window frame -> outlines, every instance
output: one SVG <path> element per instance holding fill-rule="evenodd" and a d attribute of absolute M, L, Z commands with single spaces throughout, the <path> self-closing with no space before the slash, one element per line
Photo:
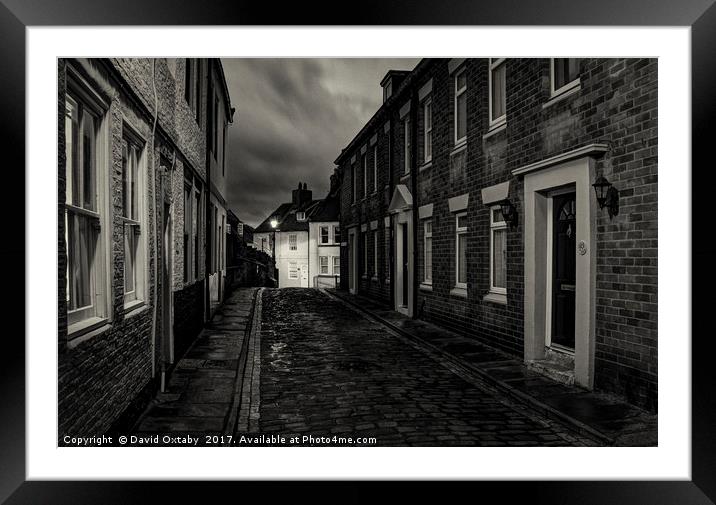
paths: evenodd
<path fill-rule="evenodd" d="M 65 105 L 68 97 L 79 106 L 85 108 L 94 116 L 95 122 L 94 147 L 94 210 L 67 202 L 67 189 L 70 185 L 66 184 L 64 209 L 65 229 L 65 251 L 67 262 L 66 274 L 67 329 L 68 341 L 100 325 L 112 320 L 112 292 L 111 279 L 112 263 L 111 234 L 113 214 L 112 210 L 109 179 L 111 163 L 111 140 L 109 131 L 108 116 L 109 105 L 72 66 L 68 64 L 65 97 Z M 84 306 L 70 311 L 70 264 L 69 219 L 70 214 L 89 221 L 96 234 L 96 241 L 92 257 L 92 266 L 90 274 L 91 305 Z M 66 183 L 68 167 L 65 160 L 65 171 Z M 81 132 L 77 136 L 78 150 Z M 81 120 L 77 126 L 81 131 Z"/>
<path fill-rule="evenodd" d="M 362 183 L 363 187 L 363 199 L 366 199 L 368 194 L 368 179 L 367 156 L 367 152 L 362 154 L 361 155 L 361 160 L 363 179 Z"/>
<path fill-rule="evenodd" d="M 505 230 L 506 235 L 508 227 L 504 219 L 497 221 L 494 218 L 494 211 L 496 210 L 502 212 L 500 206 L 493 206 L 489 208 L 490 212 L 489 218 L 490 220 L 490 267 L 490 284 L 489 291 L 496 294 L 505 295 L 507 294 L 507 287 L 498 287 L 494 285 L 494 236 L 496 231 Z M 507 284 L 507 264 L 505 260 L 503 265 L 505 280 L 505 284 Z M 507 249 L 507 244 L 505 241 L 505 252 Z"/>
<path fill-rule="evenodd" d="M 465 282 L 460 282 L 460 268 L 459 245 L 460 237 L 464 235 L 464 240 L 467 241 L 467 236 L 469 227 L 468 226 L 460 227 L 459 224 L 459 219 L 464 216 L 467 220 L 467 211 L 463 211 L 455 214 L 455 288 L 467 289 L 467 280 Z M 465 242 L 465 252 L 466 258 L 465 265 L 467 269 L 467 242 Z M 467 271 L 465 273 L 467 279 Z"/>
<path fill-rule="evenodd" d="M 432 227 L 432 218 L 423 220 L 423 278 L 422 283 L 428 285 L 432 285 L 432 238 L 433 234 Z M 427 255 L 428 247 L 428 239 L 430 239 L 430 260 L 428 263 L 428 253 Z M 428 265 L 430 272 L 430 276 L 428 276 Z"/>
<path fill-rule="evenodd" d="M 351 182 L 352 186 L 351 197 L 351 204 L 355 203 L 357 200 L 357 184 L 356 163 L 351 163 L 350 168 L 351 166 Z"/>
<path fill-rule="evenodd" d="M 132 262 L 133 267 L 133 290 L 124 292 L 124 307 L 144 302 L 147 298 L 146 272 L 147 244 L 146 232 L 149 229 L 142 224 L 146 222 L 146 207 L 144 198 L 146 182 L 146 141 L 123 120 L 122 131 L 122 150 L 124 155 L 124 145 L 131 146 L 137 149 L 136 168 L 136 179 L 132 196 L 136 197 L 136 207 L 134 216 L 127 216 L 123 205 L 121 218 L 123 225 L 123 234 L 133 233 L 134 247 Z M 128 258 L 126 236 L 124 234 L 124 287 L 126 291 L 127 262 Z M 123 183 L 122 189 L 124 202 L 125 187 Z M 121 166 L 124 171 L 124 159 Z M 130 200 L 130 209 L 133 205 Z"/>
<path fill-rule="evenodd" d="M 378 230 L 376 229 L 372 231 L 373 241 L 373 273 L 372 278 L 377 281 L 378 273 Z"/>
<path fill-rule="evenodd" d="M 361 231 L 362 236 L 361 239 L 363 252 L 362 259 L 362 277 L 367 279 L 368 273 L 368 235 L 367 231 Z"/>
<path fill-rule="evenodd" d="M 340 225 L 333 225 L 333 243 L 335 244 L 339 244 L 341 239 L 340 232 Z"/>
<path fill-rule="evenodd" d="M 423 163 L 427 164 L 432 161 L 433 141 L 433 112 L 432 97 L 429 96 L 424 99 L 422 106 L 423 120 Z M 428 115 L 428 109 L 429 107 L 430 114 Z M 429 155 L 428 152 L 428 145 L 429 147 Z M 428 122 L 428 116 L 430 120 Z"/>
<path fill-rule="evenodd" d="M 580 64 L 580 58 L 550 58 L 550 98 L 554 98 L 574 89 L 579 87 L 581 84 L 581 77 L 578 72 L 577 77 L 571 81 L 566 83 L 560 87 L 556 89 L 555 68 L 555 60 L 560 59 L 573 59 L 577 60 L 577 68 Z"/>
<path fill-rule="evenodd" d="M 331 244 L 330 237 L 330 227 L 327 225 L 320 225 L 319 228 L 319 245 L 329 245 Z M 326 237 L 325 243 L 323 240 L 323 233 L 324 229 L 326 234 L 325 239 Z"/>
<path fill-rule="evenodd" d="M 378 148 L 377 143 L 373 147 L 373 194 L 377 193 L 378 184 Z"/>
<path fill-rule="evenodd" d="M 460 76 L 466 73 L 466 68 L 463 66 L 456 70 L 453 77 L 454 81 L 453 90 L 454 88 L 453 111 L 454 119 L 453 123 L 454 137 L 454 146 L 459 146 L 467 142 L 467 95 L 465 98 L 466 103 L 465 110 L 465 122 L 466 120 L 465 135 L 458 139 L 458 98 L 467 92 L 467 77 L 465 74 L 465 85 L 458 89 L 458 81 Z"/>
<path fill-rule="evenodd" d="M 290 233 L 289 232 L 287 242 L 288 240 L 288 250 L 291 251 L 297 251 L 297 234 L 295 233 Z"/>
<path fill-rule="evenodd" d="M 332 259 L 332 274 L 335 276 L 340 276 L 340 256 L 333 256 Z M 338 260 L 338 265 L 336 265 L 336 260 Z"/>
<path fill-rule="evenodd" d="M 319 256 L 319 275 L 330 275 L 329 272 L 329 256 Z M 324 269 L 323 260 L 325 260 L 325 272 L 322 270 Z"/>
<path fill-rule="evenodd" d="M 489 120 L 489 129 L 494 129 L 506 124 L 506 58 L 489 58 L 488 61 L 489 66 L 488 81 L 488 98 Z M 498 117 L 493 117 L 493 112 L 494 106 L 493 101 L 494 73 L 501 65 L 505 65 L 505 74 L 503 94 L 504 100 L 504 113 Z"/>

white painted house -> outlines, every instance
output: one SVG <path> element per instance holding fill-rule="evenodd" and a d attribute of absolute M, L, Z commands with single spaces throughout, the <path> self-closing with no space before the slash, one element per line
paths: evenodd
<path fill-rule="evenodd" d="M 340 274 L 340 250 L 339 203 L 337 193 L 331 192 L 324 200 L 312 200 L 312 192 L 305 183 L 299 183 L 299 188 L 292 191 L 292 202 L 282 204 L 259 225 L 254 232 L 254 243 L 262 250 L 275 257 L 278 270 L 278 287 L 334 287 L 338 285 Z"/>

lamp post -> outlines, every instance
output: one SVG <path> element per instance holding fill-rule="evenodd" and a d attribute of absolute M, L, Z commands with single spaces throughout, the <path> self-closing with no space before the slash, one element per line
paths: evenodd
<path fill-rule="evenodd" d="M 275 257 L 276 249 L 275 243 L 276 241 L 276 233 L 279 222 L 277 216 L 273 216 L 270 221 L 270 224 L 273 230 L 272 247 L 272 258 L 274 262 L 274 278 L 276 275 L 276 255 Z"/>

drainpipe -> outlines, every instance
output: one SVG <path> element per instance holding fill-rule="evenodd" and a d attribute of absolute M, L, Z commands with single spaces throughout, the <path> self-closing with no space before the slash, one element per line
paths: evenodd
<path fill-rule="evenodd" d="M 213 252 L 212 247 L 214 222 L 211 213 L 211 172 L 210 149 L 211 141 L 210 134 L 211 126 L 208 121 L 209 115 L 209 110 L 213 105 L 212 99 L 209 95 L 209 91 L 212 73 L 212 59 L 207 59 L 206 85 L 205 87 L 207 99 L 203 101 L 206 105 L 205 138 L 206 139 L 205 160 L 206 183 L 205 222 L 205 271 L 204 288 L 205 294 L 205 317 L 208 322 L 211 317 L 211 304 L 210 281 L 211 259 Z M 212 225 L 210 230 L 209 221 L 212 220 Z"/>
<path fill-rule="evenodd" d="M 392 217 L 388 213 L 389 221 L 389 235 L 388 239 L 390 244 L 388 252 L 389 274 L 391 282 L 389 292 L 390 304 L 392 308 L 395 308 L 395 289 L 396 283 L 393 248 L 395 244 L 394 239 L 395 234 Z M 388 154 L 389 193 L 389 199 L 392 199 L 395 187 L 392 162 L 393 164 L 393 136 L 394 132 L 393 115 L 391 111 L 389 111 Z"/>
<path fill-rule="evenodd" d="M 158 96 L 156 86 L 156 59 L 152 59 L 152 85 L 154 97 L 154 114 L 152 130 L 152 157 L 154 169 L 152 173 L 153 198 L 154 202 L 153 223 L 155 252 L 154 269 L 153 267 L 154 279 L 153 300 L 152 323 L 152 376 L 156 374 L 155 365 L 156 342 L 157 336 L 157 320 L 159 283 L 159 272 L 158 263 L 161 259 L 161 255 L 158 254 L 160 239 L 160 235 L 158 224 L 158 214 L 160 207 L 158 203 L 157 181 L 156 177 L 158 173 L 161 177 L 161 161 L 157 169 L 155 148 L 156 144 L 156 129 L 158 118 Z M 160 371 L 160 390 L 164 393 L 166 384 L 166 359 L 164 345 L 163 341 L 159 351 Z M 164 254 L 168 253 L 164 250 Z"/>
<path fill-rule="evenodd" d="M 418 207 L 420 203 L 419 198 L 417 181 L 418 173 L 418 133 L 419 105 L 417 89 L 413 86 L 411 98 L 411 123 L 413 126 L 411 133 L 411 181 L 413 197 L 412 217 L 413 225 L 413 253 L 412 257 L 413 275 L 413 279 L 412 306 L 413 304 L 412 317 L 418 319 L 419 267 L 418 269 L 419 247 L 418 235 L 420 228 Z"/>

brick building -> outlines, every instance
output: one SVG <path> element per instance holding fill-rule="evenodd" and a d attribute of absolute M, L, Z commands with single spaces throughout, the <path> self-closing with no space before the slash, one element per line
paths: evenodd
<path fill-rule="evenodd" d="M 216 102 L 212 90 L 226 89 L 218 59 L 60 59 L 58 63 L 58 268 L 59 434 L 94 435 L 122 428 L 133 420 L 204 325 L 208 307 L 207 255 L 212 253 L 206 218 L 208 204 L 207 161 L 212 151 L 206 147 L 212 128 L 223 131 L 232 114 L 224 114 L 215 122 L 208 105 Z"/>
<path fill-rule="evenodd" d="M 424 59 L 411 71 L 390 71 L 382 81 L 385 102 L 337 158 L 341 185 L 341 225 L 344 232 L 342 289 L 380 299 L 408 316 L 423 318 L 518 356 L 538 370 L 566 382 L 623 396 L 630 402 L 654 411 L 657 406 L 657 60 L 646 59 Z"/>

